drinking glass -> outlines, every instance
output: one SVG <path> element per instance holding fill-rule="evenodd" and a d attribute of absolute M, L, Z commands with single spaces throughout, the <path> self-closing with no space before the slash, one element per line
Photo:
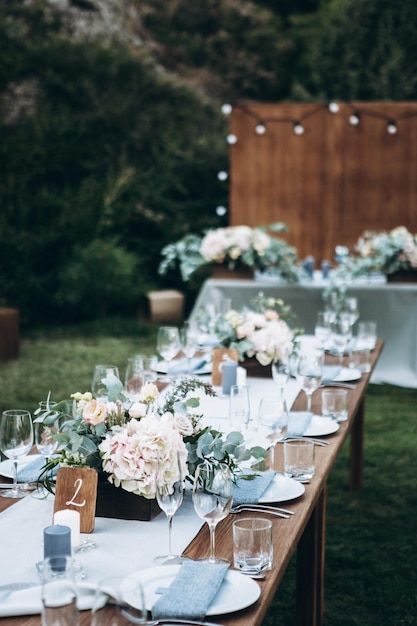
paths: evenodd
<path fill-rule="evenodd" d="M 144 383 L 144 377 L 143 362 L 140 357 L 132 357 L 128 359 L 125 376 L 125 392 L 129 399 L 134 402 L 139 400 L 141 390 Z"/>
<path fill-rule="evenodd" d="M 321 352 L 317 354 L 316 353 L 302 354 L 299 361 L 297 378 L 298 378 L 300 384 L 306 395 L 307 401 L 307 412 L 311 414 L 312 393 L 320 386 L 323 373 L 323 355 Z"/>
<path fill-rule="evenodd" d="M 150 382 L 156 382 L 158 375 L 158 357 L 155 355 L 150 355 L 138 354 L 133 357 L 140 363 L 142 371 L 143 380 L 143 384 Z"/>
<path fill-rule="evenodd" d="M 193 324 L 189 322 L 185 322 L 182 328 L 180 333 L 182 350 L 186 357 L 188 361 L 188 372 L 191 373 L 192 369 L 192 359 L 195 355 L 199 348 L 198 332 L 198 328 Z"/>
<path fill-rule="evenodd" d="M 165 459 L 159 457 L 157 466 L 156 485 L 156 498 L 160 507 L 167 516 L 169 528 L 168 555 L 159 556 L 154 559 L 156 563 L 163 564 L 175 564 L 183 562 L 183 557 L 173 554 L 172 549 L 172 523 L 174 515 L 183 502 L 183 496 L 184 486 L 180 458 L 177 453 L 175 468 L 169 469 L 169 473 L 170 483 L 174 477 L 176 481 L 172 484 L 167 484 L 165 475 L 167 471 L 167 464 Z M 172 475 L 173 470 L 175 472 L 173 477 Z"/>
<path fill-rule="evenodd" d="M 332 346 L 339 358 L 339 363 L 341 367 L 343 364 L 343 359 L 344 353 L 349 346 L 352 338 L 352 329 L 349 317 L 341 317 L 334 322 L 332 326 L 331 338 L 332 340 Z"/>
<path fill-rule="evenodd" d="M 0 450 L 8 458 L 13 460 L 13 485 L 11 489 L 1 490 L 1 496 L 12 498 L 20 498 L 26 496 L 27 492 L 21 490 L 17 483 L 17 475 L 18 459 L 28 454 L 32 447 L 34 439 L 33 434 L 33 426 L 30 412 L 26 410 L 7 410 L 2 413 L 0 425 Z"/>
<path fill-rule="evenodd" d="M 119 379 L 119 371 L 117 366 L 103 364 L 99 364 L 95 366 L 91 387 L 93 396 L 97 399 L 107 401 L 108 397 L 108 386 L 112 384 L 112 379 L 116 378 Z"/>
<path fill-rule="evenodd" d="M 289 417 L 286 403 L 282 398 L 271 396 L 269 397 L 263 397 L 260 402 L 258 413 L 257 426 L 260 434 L 271 442 L 270 448 L 270 456 L 269 460 L 271 469 L 275 468 L 275 446 L 278 440 L 285 436 L 288 426 Z"/>
<path fill-rule="evenodd" d="M 91 626 L 129 626 L 132 624 L 147 624 L 147 613 L 145 609 L 144 594 L 142 586 L 139 581 L 132 576 L 122 577 L 111 576 L 99 582 L 95 593 L 91 610 Z"/>
<path fill-rule="evenodd" d="M 289 356 L 288 354 L 284 354 L 279 361 L 273 362 L 271 366 L 273 380 L 278 384 L 280 392 L 280 397 L 283 401 L 284 396 L 285 388 L 288 382 L 290 375 L 290 369 Z"/>
<path fill-rule="evenodd" d="M 162 357 L 167 363 L 167 377 L 169 380 L 169 373 L 170 363 L 179 352 L 181 348 L 180 336 L 178 327 L 166 326 L 161 326 L 158 331 L 157 340 L 157 350 Z"/>
<path fill-rule="evenodd" d="M 356 297 L 348 297 L 345 302 L 343 312 L 347 314 L 351 327 L 352 327 L 359 318 L 359 309 L 358 302 Z"/>
<path fill-rule="evenodd" d="M 229 410 L 229 418 L 231 427 L 241 432 L 246 432 L 250 418 L 250 410 L 249 391 L 247 386 L 232 385 L 230 389 Z"/>
<path fill-rule="evenodd" d="M 198 465 L 195 475 L 193 486 L 192 497 L 195 511 L 200 518 L 207 522 L 210 530 L 210 556 L 207 560 L 211 563 L 228 562 L 227 560 L 215 556 L 215 531 L 217 523 L 229 514 L 233 499 L 233 479 L 231 471 L 228 466 L 222 463 L 210 462 L 206 462 Z"/>
<path fill-rule="evenodd" d="M 77 596 L 76 577 L 74 565 L 74 561 L 70 557 L 62 555 L 56 555 L 45 559 L 42 564 L 42 626 L 77 626 L 79 622 L 79 612 L 77 606 Z"/>
<path fill-rule="evenodd" d="M 315 336 L 319 343 L 320 347 L 324 349 L 327 341 L 331 335 L 331 326 L 329 320 L 329 316 L 328 312 L 324 311 L 317 312 L 317 317 L 314 332 Z"/>

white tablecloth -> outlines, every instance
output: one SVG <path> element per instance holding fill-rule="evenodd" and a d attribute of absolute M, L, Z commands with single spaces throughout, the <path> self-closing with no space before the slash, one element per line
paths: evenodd
<path fill-rule="evenodd" d="M 360 319 L 365 321 L 372 320 L 376 321 L 378 326 L 378 336 L 385 341 L 385 346 L 371 379 L 372 383 L 387 383 L 404 387 L 417 388 L 417 284 L 390 284 L 376 281 L 354 283 L 348 290 L 349 294 L 358 298 L 360 314 Z M 283 298 L 297 316 L 299 324 L 307 334 L 313 334 L 317 312 L 323 308 L 323 290 L 326 285 L 325 281 L 320 280 L 292 285 L 250 280 L 209 279 L 204 283 L 189 319 L 194 318 L 200 308 L 208 304 L 217 305 L 225 298 L 231 298 L 233 308 L 249 306 L 252 300 L 261 292 L 268 296 Z"/>

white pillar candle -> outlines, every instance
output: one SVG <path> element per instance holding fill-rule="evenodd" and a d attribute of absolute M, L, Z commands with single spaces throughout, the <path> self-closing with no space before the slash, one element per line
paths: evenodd
<path fill-rule="evenodd" d="M 245 368 L 240 366 L 237 369 L 237 371 L 236 384 L 240 386 L 245 386 L 246 384 L 247 376 L 247 372 Z"/>
<path fill-rule="evenodd" d="M 60 525 L 69 527 L 71 531 L 71 545 L 73 548 L 78 546 L 80 543 L 80 512 L 70 509 L 66 509 L 55 512 L 53 520 L 54 525 Z"/>

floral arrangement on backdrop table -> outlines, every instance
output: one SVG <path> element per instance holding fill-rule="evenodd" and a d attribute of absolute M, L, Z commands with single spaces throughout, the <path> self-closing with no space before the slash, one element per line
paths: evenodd
<path fill-rule="evenodd" d="M 59 443 L 59 452 L 46 463 L 39 478 L 49 491 L 53 492 L 54 484 L 51 478 L 51 472 L 57 465 L 73 467 L 90 467 L 96 469 L 102 478 L 116 487 L 148 499 L 155 497 L 158 460 L 163 460 L 165 467 L 158 479 L 170 487 L 178 478 L 176 461 L 178 453 L 183 476 L 191 481 L 199 464 L 205 462 L 222 462 L 227 464 L 235 475 L 244 475 L 240 469 L 240 462 L 252 459 L 252 467 L 263 469 L 267 452 L 261 447 L 246 448 L 243 436 L 240 432 L 231 432 L 224 438 L 221 432 L 201 425 L 201 414 L 198 410 L 200 398 L 189 394 L 199 391 L 211 396 L 216 396 L 212 386 L 195 378 L 183 378 L 176 382 L 166 394 L 160 394 L 153 383 L 144 384 L 139 401 L 131 402 L 124 396 L 122 383 L 114 375 L 107 382 L 108 400 L 95 399 L 90 392 L 71 394 L 71 400 L 65 400 L 52 405 L 48 396 L 45 409 L 35 418 L 48 424 L 55 424 L 59 418 L 62 424 L 56 437 Z"/>
<path fill-rule="evenodd" d="M 193 274 L 200 268 L 204 266 L 224 266 L 231 270 L 249 269 L 253 271 L 269 271 L 289 282 L 299 281 L 300 269 L 295 249 L 280 238 L 267 234 L 286 231 L 286 227 L 282 222 L 264 227 L 253 228 L 245 225 L 231 226 L 208 230 L 204 236 L 189 234 L 175 243 L 169 244 L 162 249 L 161 254 L 163 258 L 158 270 L 161 275 L 165 275 L 169 270 L 179 269 L 183 281 L 188 281 Z"/>
<path fill-rule="evenodd" d="M 417 235 L 413 235 L 403 226 L 399 226 L 388 232 L 383 231 L 377 232 L 365 231 L 356 244 L 355 248 L 359 255 L 356 259 L 357 266 L 366 271 L 379 271 L 386 275 L 390 275 L 400 271 L 408 271 L 417 272 Z"/>

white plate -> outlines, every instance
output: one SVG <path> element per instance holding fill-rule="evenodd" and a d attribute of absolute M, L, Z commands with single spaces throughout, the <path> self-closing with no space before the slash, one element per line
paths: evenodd
<path fill-rule="evenodd" d="M 334 378 L 334 382 L 344 382 L 355 381 L 360 379 L 362 374 L 360 370 L 355 368 L 348 368 L 342 367 L 338 375 Z"/>
<path fill-rule="evenodd" d="M 261 591 L 259 585 L 249 577 L 232 570 L 228 570 L 222 585 L 207 612 L 208 616 L 220 615 L 240 610 L 247 607 L 256 602 L 260 595 Z M 150 611 L 155 603 L 161 596 L 155 592 L 160 587 L 168 587 L 174 580 L 181 566 L 179 565 L 165 565 L 163 566 L 142 570 L 133 574 L 129 577 L 139 581 L 142 585 L 145 598 L 145 608 Z M 192 588 L 189 592 L 193 593 Z"/>
<path fill-rule="evenodd" d="M 0 463 L 0 475 L 9 478 L 14 478 L 13 460 L 7 460 Z M 36 460 L 40 458 L 41 455 L 30 455 L 20 458 L 18 461 L 18 466 L 17 470 L 18 472 L 29 464 Z"/>
<path fill-rule="evenodd" d="M 285 501 L 292 500 L 301 496 L 305 492 L 305 488 L 303 484 L 290 478 L 277 474 L 272 481 L 262 496 L 259 500 L 259 503 L 283 502 Z"/>
<path fill-rule="evenodd" d="M 310 423 L 303 436 L 319 437 L 332 434 L 338 431 L 339 425 L 335 420 L 321 416 L 317 415 L 313 415 Z"/>
<path fill-rule="evenodd" d="M 178 372 L 172 372 L 173 375 L 187 375 L 185 374 L 193 375 L 197 375 L 212 374 L 212 363 L 208 362 L 198 369 L 190 372 L 186 372 L 186 366 L 184 367 L 184 371 Z M 166 361 L 159 361 L 157 365 L 157 372 L 164 374 L 171 373 L 171 368 L 174 368 L 175 360 L 171 364 L 169 368 Z"/>

